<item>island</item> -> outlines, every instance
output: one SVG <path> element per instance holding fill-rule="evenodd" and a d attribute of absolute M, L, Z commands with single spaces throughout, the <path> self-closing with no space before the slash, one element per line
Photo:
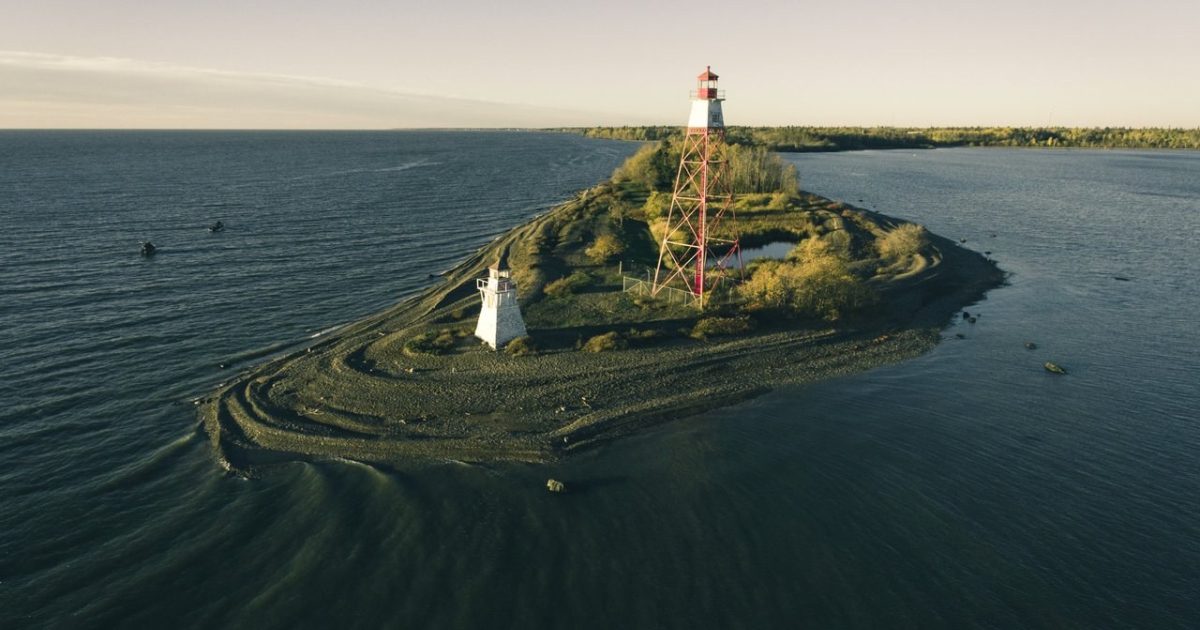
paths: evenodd
<path fill-rule="evenodd" d="M 412 460 L 550 462 L 664 421 L 673 421 L 753 397 L 774 389 L 857 372 L 919 355 L 936 344 L 947 321 L 1005 280 L 994 261 L 911 223 L 799 190 L 795 170 L 761 147 L 729 146 L 736 198 L 723 228 L 737 235 L 745 262 L 704 307 L 649 291 L 679 150 L 671 141 L 646 144 L 607 180 L 500 236 L 444 274 L 440 282 L 394 306 L 238 376 L 201 401 L 200 418 L 222 465 L 242 474 L 267 464 L 313 458 L 342 458 L 386 466 Z M 495 351 L 473 335 L 481 308 L 477 281 L 500 258 L 510 265 L 527 333 Z"/>

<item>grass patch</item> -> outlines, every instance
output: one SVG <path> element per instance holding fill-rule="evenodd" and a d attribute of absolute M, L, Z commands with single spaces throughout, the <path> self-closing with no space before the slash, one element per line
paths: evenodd
<path fill-rule="evenodd" d="M 577 271 L 567 276 L 549 283 L 544 287 L 544 292 L 551 297 L 565 297 L 575 293 L 591 285 L 594 280 L 586 273 L 581 271 Z"/>
<path fill-rule="evenodd" d="M 454 331 L 447 329 L 443 329 L 437 332 L 425 332 L 414 336 L 404 344 L 403 349 L 406 354 L 413 355 L 439 355 L 447 352 L 454 348 L 457 343 L 457 337 Z"/>
<path fill-rule="evenodd" d="M 730 336 L 743 334 L 753 330 L 753 322 L 749 316 L 738 316 L 736 317 L 706 317 L 699 320 L 690 331 L 689 336 L 698 339 L 708 339 L 712 337 Z"/>
<path fill-rule="evenodd" d="M 587 340 L 581 348 L 582 351 L 595 353 L 619 350 L 625 349 L 628 345 L 626 340 L 618 333 L 614 331 L 594 336 Z"/>
<path fill-rule="evenodd" d="M 527 336 L 522 336 L 508 342 L 504 347 L 504 351 L 513 356 L 530 356 L 537 354 L 537 348 L 531 337 Z"/>

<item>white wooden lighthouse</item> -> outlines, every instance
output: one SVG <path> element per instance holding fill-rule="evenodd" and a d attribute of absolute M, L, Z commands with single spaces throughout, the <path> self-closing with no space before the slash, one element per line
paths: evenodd
<path fill-rule="evenodd" d="M 477 285 L 482 301 L 482 307 L 475 334 L 494 349 L 500 349 L 509 341 L 527 334 L 517 299 L 517 288 L 511 277 L 511 273 L 506 263 L 507 250 L 505 250 L 488 270 L 489 277 L 477 279 Z"/>

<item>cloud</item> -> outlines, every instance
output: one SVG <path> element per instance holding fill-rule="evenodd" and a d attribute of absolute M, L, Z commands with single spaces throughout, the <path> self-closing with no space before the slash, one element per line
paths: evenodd
<path fill-rule="evenodd" d="M 110 57 L 84 57 L 0 50 L 0 128 L 296 128 L 505 127 L 532 127 L 597 124 L 608 117 L 602 114 L 516 104 L 416 94 L 333 79 L 225 71 Z"/>

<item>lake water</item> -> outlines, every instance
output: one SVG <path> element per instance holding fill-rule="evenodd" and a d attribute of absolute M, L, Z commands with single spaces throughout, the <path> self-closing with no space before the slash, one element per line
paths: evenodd
<path fill-rule="evenodd" d="M 741 253 L 742 262 L 745 263 L 762 258 L 769 259 L 785 259 L 790 252 L 797 246 L 797 242 L 777 241 L 751 248 L 744 248 Z"/>
<path fill-rule="evenodd" d="M 0 143 L 0 502 L 0 627 L 874 627 L 1186 628 L 1200 626 L 1200 262 L 1200 152 L 950 150 L 790 156 L 809 190 L 919 222 L 996 258 L 1012 279 L 977 306 L 978 323 L 953 322 L 935 351 L 909 362 L 762 398 L 667 425 L 552 466 L 415 464 L 389 472 L 344 461 L 289 464 L 250 481 L 222 474 L 197 426 L 190 399 L 271 353 L 391 304 L 496 235 L 607 175 L 636 145 L 563 135 L 486 132 L 299 133 L 3 133 Z M 555 497 L 542 488 L 547 476 L 566 480 L 573 492 Z M 145 238 L 162 248 L 152 260 L 136 254 Z M 1068 367 L 1065 378 L 1043 372 L 1047 359 Z M 218 218 L 229 227 L 219 235 L 203 228 Z"/>

